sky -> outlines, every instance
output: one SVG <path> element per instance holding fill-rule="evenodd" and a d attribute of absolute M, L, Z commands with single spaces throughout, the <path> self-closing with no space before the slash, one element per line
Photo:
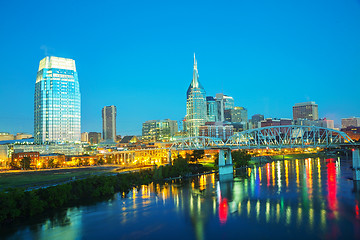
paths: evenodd
<path fill-rule="evenodd" d="M 234 97 L 235 105 L 247 108 L 249 117 L 258 113 L 277 118 L 292 118 L 292 106 L 297 102 L 314 101 L 319 105 L 319 116 L 334 120 L 338 125 L 343 117 L 360 116 L 360 0 L 304 0 L 300 1 L 278 0 L 200 1 L 141 1 L 137 0 L 127 1 L 10 1 L 0 0 L 0 132 L 22 132 L 33 133 L 33 106 L 35 82 L 39 61 L 47 55 L 75 59 L 79 78 L 81 95 L 82 132 L 102 131 L 101 108 L 114 104 L 117 108 L 117 133 L 122 135 L 141 134 L 142 123 L 148 120 L 163 119 L 181 120 L 186 115 L 186 91 L 192 79 L 194 51 L 198 61 L 199 79 L 209 96 L 221 93 Z"/>

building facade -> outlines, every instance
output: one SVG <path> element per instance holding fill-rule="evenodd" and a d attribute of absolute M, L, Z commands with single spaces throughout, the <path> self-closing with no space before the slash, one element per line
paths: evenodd
<path fill-rule="evenodd" d="M 218 114 L 217 103 L 214 97 L 210 96 L 208 96 L 206 97 L 207 111 L 207 121 L 210 122 L 217 122 L 218 120 Z"/>
<path fill-rule="evenodd" d="M 75 61 L 71 59 L 55 57 L 46 57 L 40 61 L 35 85 L 34 108 L 34 141 L 36 144 L 57 143 L 69 143 L 80 142 L 81 134 L 81 126 L 80 91 L 78 78 L 78 74 L 76 70 Z"/>
<path fill-rule="evenodd" d="M 204 126 L 200 126 L 200 130 L 199 132 L 200 136 L 211 137 L 215 138 L 219 138 L 225 141 L 234 134 L 233 126 L 229 124 L 224 124 L 220 122 L 207 122 Z"/>
<path fill-rule="evenodd" d="M 177 121 L 168 119 L 164 119 L 166 120 L 150 120 L 143 123 L 142 130 L 142 134 L 143 140 L 148 141 L 168 141 L 175 135 L 178 130 L 178 125 Z"/>
<path fill-rule="evenodd" d="M 101 133 L 95 132 L 89 132 L 88 135 L 88 139 L 89 143 L 93 145 L 94 144 L 99 144 L 101 140 Z"/>
<path fill-rule="evenodd" d="M 221 93 L 217 93 L 215 99 L 217 103 L 218 117 L 218 121 L 222 121 L 220 122 L 226 121 L 225 118 L 225 110 L 230 110 L 234 108 L 234 101 L 233 97 L 228 96 Z"/>
<path fill-rule="evenodd" d="M 191 83 L 187 91 L 187 96 L 186 115 L 185 120 L 186 118 L 185 124 L 187 135 L 192 136 L 199 136 L 199 127 L 204 125 L 207 119 L 207 115 L 206 94 L 205 90 L 199 82 L 199 78 L 197 66 L 197 62 L 194 53 L 194 59 L 193 78 Z"/>
<path fill-rule="evenodd" d="M 246 109 L 243 107 L 233 107 L 235 108 L 231 110 L 231 122 L 240 122 L 244 123 L 248 122 L 248 114 L 247 109 Z"/>
<path fill-rule="evenodd" d="M 314 120 L 318 120 L 319 116 L 318 115 L 318 106 L 315 102 L 311 101 L 313 102 L 296 103 L 293 107 L 293 118 L 294 120 L 301 119 Z"/>
<path fill-rule="evenodd" d="M 89 143 L 89 133 L 88 132 L 85 132 L 81 133 L 81 142 L 87 143 L 88 141 Z"/>
<path fill-rule="evenodd" d="M 115 142 L 116 138 L 116 106 L 112 105 L 110 106 L 106 106 L 102 109 L 103 129 L 103 140 L 106 141 L 110 141 Z"/>
<path fill-rule="evenodd" d="M 257 128 L 261 127 L 261 121 L 265 120 L 264 119 L 264 115 L 258 114 L 256 114 L 252 116 L 251 120 L 252 128 Z"/>
<path fill-rule="evenodd" d="M 360 127 L 360 118 L 358 117 L 352 117 L 348 118 L 342 118 L 341 121 L 342 128 L 355 127 Z"/>

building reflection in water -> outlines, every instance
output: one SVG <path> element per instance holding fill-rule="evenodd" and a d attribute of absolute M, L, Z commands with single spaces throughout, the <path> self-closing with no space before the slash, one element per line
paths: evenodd
<path fill-rule="evenodd" d="M 146 214 L 155 214 L 151 211 L 157 206 L 161 208 L 174 208 L 177 215 L 185 217 L 185 222 L 190 222 L 196 239 L 204 239 L 209 230 L 209 226 L 217 226 L 221 227 L 232 223 L 241 224 L 245 222 L 248 224 L 253 223 L 264 226 L 270 226 L 275 229 L 285 226 L 291 229 L 306 233 L 319 234 L 326 237 L 339 237 L 338 221 L 340 215 L 338 193 L 341 189 L 338 185 L 341 179 L 339 174 L 340 164 L 340 159 L 318 159 L 288 160 L 269 163 L 263 165 L 244 169 L 237 171 L 234 178 L 227 181 L 218 181 L 216 174 L 204 175 L 196 177 L 191 180 L 177 181 L 161 184 L 155 183 L 137 188 L 125 195 L 119 194 L 115 200 L 120 206 L 118 210 L 121 217 L 119 224 L 123 225 L 132 224 Z M 354 219 L 360 219 L 359 206 L 360 199 L 359 192 L 351 207 Z M 72 210 L 66 214 L 70 224 L 81 224 L 81 213 L 73 214 Z M 353 222 L 355 232 L 356 228 L 359 224 Z M 48 227 L 47 223 L 42 225 L 43 229 Z M 354 234 L 359 237 L 360 232 Z"/>

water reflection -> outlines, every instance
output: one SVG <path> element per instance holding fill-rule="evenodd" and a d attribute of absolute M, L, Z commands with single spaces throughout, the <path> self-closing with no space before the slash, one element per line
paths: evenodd
<path fill-rule="evenodd" d="M 93 239 L 100 237 L 127 239 L 132 238 L 152 238 L 168 236 L 177 239 L 189 238 L 194 239 L 236 238 L 240 232 L 243 238 L 268 238 L 271 231 L 271 237 L 282 237 L 303 238 L 307 237 L 336 238 L 342 237 L 353 238 L 360 237 L 360 220 L 359 211 L 360 193 L 356 191 L 357 185 L 348 179 L 352 174 L 349 162 L 338 159 L 313 159 L 309 158 L 302 160 L 287 160 L 269 163 L 262 166 L 256 166 L 238 171 L 233 179 L 225 181 L 219 181 L 215 174 L 199 176 L 189 181 L 175 181 L 163 184 L 152 184 L 135 188 L 126 195 L 119 194 L 112 200 L 91 206 L 67 209 L 58 220 L 48 219 L 44 222 L 32 224 L 24 227 L 8 237 L 14 239 L 18 238 L 49 239 L 63 239 L 63 235 L 70 239 L 82 238 Z"/>

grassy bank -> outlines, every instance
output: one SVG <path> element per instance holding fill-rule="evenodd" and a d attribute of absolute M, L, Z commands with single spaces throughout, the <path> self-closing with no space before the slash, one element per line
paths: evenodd
<path fill-rule="evenodd" d="M 138 172 L 118 174 L 114 175 L 92 176 L 85 179 L 70 182 L 63 184 L 50 187 L 27 191 L 23 188 L 12 188 L 0 192 L 0 224 L 8 224 L 16 219 L 27 218 L 44 212 L 49 210 L 78 205 L 84 202 L 99 200 L 113 196 L 114 193 L 121 192 L 127 192 L 134 187 L 169 178 L 181 176 L 187 176 L 208 171 L 209 169 L 199 164 L 189 164 L 183 159 L 174 160 L 173 166 L 163 166 L 154 169 L 142 170 Z"/>
<path fill-rule="evenodd" d="M 85 178 L 94 175 L 105 174 L 111 172 L 118 167 L 105 167 L 84 167 L 80 168 L 58 169 L 47 170 L 33 171 L 23 171 L 15 172 L 17 171 L 4 172 L 0 174 L 0 190 L 6 189 L 11 187 L 16 188 L 21 187 L 25 188 L 32 187 L 37 187 L 64 182 L 74 178 Z"/>
<path fill-rule="evenodd" d="M 283 155 L 279 155 L 271 156 L 271 159 L 276 160 L 293 160 L 298 159 L 315 158 L 327 156 L 323 153 L 300 153 L 298 154 L 293 154 Z"/>

